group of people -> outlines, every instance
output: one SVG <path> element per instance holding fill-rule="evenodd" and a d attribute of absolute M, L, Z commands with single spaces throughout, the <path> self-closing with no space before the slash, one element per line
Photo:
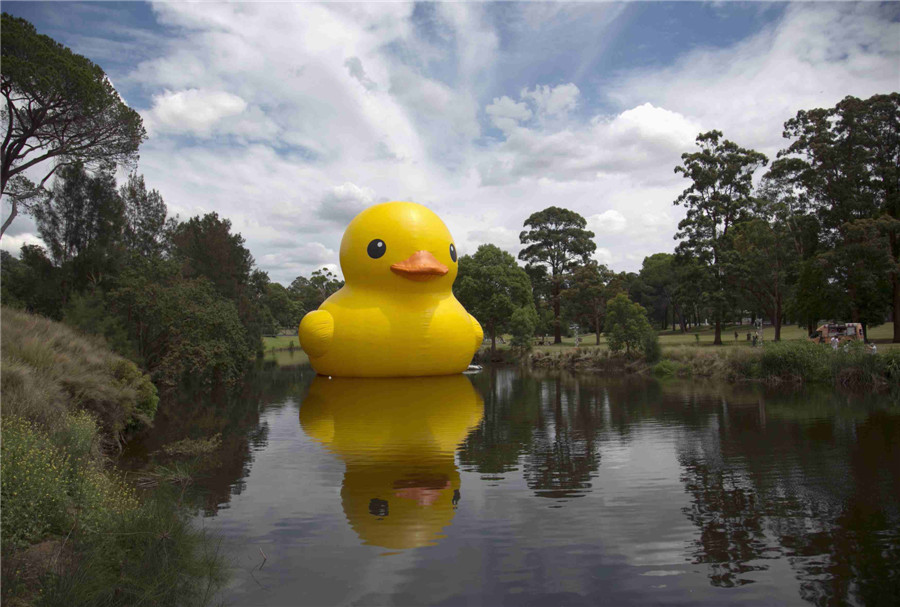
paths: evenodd
<path fill-rule="evenodd" d="M 840 345 L 840 339 L 836 336 L 832 336 L 830 340 L 831 347 L 835 351 L 837 351 Z M 877 347 L 874 342 L 870 342 L 865 345 L 869 354 L 877 354 Z M 846 352 L 849 348 L 850 341 L 844 341 L 844 349 Z"/>

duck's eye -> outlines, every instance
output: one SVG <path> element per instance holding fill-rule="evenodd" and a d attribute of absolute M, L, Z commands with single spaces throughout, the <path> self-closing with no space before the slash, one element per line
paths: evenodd
<path fill-rule="evenodd" d="M 457 253 L 454 244 L 451 243 L 449 248 L 450 254 L 450 256 L 453 262 L 457 262 Z"/>
<path fill-rule="evenodd" d="M 386 250 L 386 246 L 383 240 L 379 239 L 374 239 L 368 244 L 367 251 L 368 254 L 371 258 L 376 259 L 381 257 L 385 254 Z"/>

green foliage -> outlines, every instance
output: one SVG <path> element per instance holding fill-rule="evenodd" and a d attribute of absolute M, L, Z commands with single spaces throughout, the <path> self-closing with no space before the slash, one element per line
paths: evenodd
<path fill-rule="evenodd" d="M 123 202 L 125 210 L 125 221 L 123 239 L 125 247 L 134 254 L 150 257 L 159 255 L 163 252 L 164 244 L 167 208 L 159 192 L 155 190 L 147 190 L 143 176 L 131 172 L 126 182 L 119 190 L 119 195 Z"/>
<path fill-rule="evenodd" d="M 6 251 L 2 251 L 2 276 L 0 280 L 2 287 L 2 305 L 24 309 L 30 312 L 56 319 L 60 319 L 62 315 L 62 274 L 52 263 L 42 248 L 35 245 L 25 245 L 21 248 L 20 259 L 16 259 Z"/>
<path fill-rule="evenodd" d="M 533 304 L 528 276 L 523 269 L 518 266 L 513 256 L 493 245 L 481 245 L 474 255 L 461 257 L 459 261 L 459 272 L 453 288 L 455 295 L 466 309 L 481 323 L 487 335 L 491 337 L 493 351 L 496 335 L 511 329 L 510 323 L 518 309 L 525 308 L 531 311 L 519 314 L 516 325 L 519 331 L 525 331 L 532 323 L 530 338 L 537 322 L 536 315 L 532 316 Z"/>
<path fill-rule="evenodd" d="M 222 436 L 220 432 L 207 439 L 195 439 L 187 438 L 163 446 L 162 450 L 167 456 L 182 457 L 196 457 L 211 454 L 220 448 L 222 443 Z"/>
<path fill-rule="evenodd" d="M 532 340 L 539 320 L 536 312 L 533 307 L 526 305 L 515 309 L 510 319 L 509 326 L 512 337 L 512 344 L 514 347 L 527 350 L 531 348 L 532 344 Z"/>
<path fill-rule="evenodd" d="M 569 278 L 570 287 L 564 294 L 567 315 L 581 324 L 590 328 L 597 334 L 597 343 L 599 343 L 599 335 L 602 329 L 606 303 L 612 295 L 609 286 L 615 275 L 605 266 L 592 260 L 587 263 L 576 267 L 572 272 Z"/>
<path fill-rule="evenodd" d="M 66 479 L 68 458 L 55 447 L 46 436 L 35 429 L 34 425 L 18 417 L 5 416 L 2 425 L 2 441 L 0 445 L 0 491 L 3 507 L 0 511 L 4 548 L 20 547 L 39 540 L 50 532 L 63 532 L 68 519 L 66 511 L 69 502 Z"/>
<path fill-rule="evenodd" d="M 762 349 L 762 354 L 760 362 L 760 370 L 762 377 L 803 380 L 804 381 L 820 381 L 827 380 L 831 375 L 830 359 L 834 356 L 830 349 L 819 344 L 801 341 L 799 342 L 789 342 L 767 343 Z"/>
<path fill-rule="evenodd" d="M 309 278 L 301 276 L 296 277 L 289 287 L 289 291 L 295 302 L 299 303 L 300 317 L 307 312 L 316 310 L 328 297 L 339 290 L 345 284 L 327 269 L 321 268 L 313 272 Z M 299 324 L 299 322 L 290 324 Z"/>
<path fill-rule="evenodd" d="M 76 528 L 91 531 L 103 530 L 112 518 L 136 507 L 137 503 L 133 493 L 114 476 L 104 471 L 94 453 L 92 446 L 97 440 L 97 426 L 85 411 L 67 416 L 63 421 L 66 431 L 47 436 L 36 424 L 13 416 L 4 416 L 2 428 L 2 492 L 3 508 L 0 512 L 5 549 L 12 549 L 36 542 L 51 534 L 66 534 Z"/>
<path fill-rule="evenodd" d="M 662 306 L 660 327 L 666 329 L 668 322 L 668 313 L 671 309 L 673 319 L 677 318 L 680 314 L 681 303 L 677 297 L 678 276 L 676 272 L 676 259 L 674 255 L 665 253 L 658 253 L 644 258 L 639 276 L 650 292 L 648 297 L 656 309 Z"/>
<path fill-rule="evenodd" d="M 187 221 L 174 226 L 171 236 L 173 258 L 180 264 L 181 274 L 184 278 L 209 281 L 217 293 L 235 306 L 241 325 L 245 328 L 247 341 L 253 351 L 261 353 L 261 337 L 271 326 L 271 315 L 262 303 L 269 280 L 265 273 L 254 269 L 254 260 L 248 249 L 244 247 L 244 238 L 238 233 L 232 233 L 230 220 L 221 218 L 214 212 L 200 217 L 192 217 Z"/>
<path fill-rule="evenodd" d="M 119 314 L 131 320 L 130 331 L 142 360 L 155 379 L 167 385 L 174 385 L 186 378 L 208 384 L 218 381 L 233 383 L 239 379 L 255 352 L 249 340 L 234 303 L 220 296 L 209 281 L 203 279 L 187 280 L 181 278 L 162 262 L 151 267 L 149 272 L 127 271 L 119 278 L 119 287 L 110 294 L 112 305 Z"/>
<path fill-rule="evenodd" d="M 4 307 L 2 314 L 2 423 L 0 429 L 0 532 L 3 538 L 3 603 L 59 605 L 205 604 L 223 581 L 225 566 L 212 539 L 192 527 L 189 513 L 164 486 L 140 503 L 133 491 L 107 464 L 99 446 L 115 441 L 124 423 L 150 422 L 158 404 L 155 387 L 132 363 L 109 353 L 98 343 L 75 333 L 68 327 Z M 50 564 L 29 560 L 27 546 L 40 541 L 55 554 Z"/>
<path fill-rule="evenodd" d="M 50 606 L 91 605 L 126 606 L 140 604 L 166 606 L 207 604 L 225 580 L 226 564 L 216 541 L 194 527 L 186 510 L 176 507 L 178 496 L 166 494 L 166 488 L 160 488 L 139 506 L 123 513 L 112 520 L 103 533 L 85 535 L 77 547 L 77 559 L 72 568 L 48 579 L 41 604 Z"/>
<path fill-rule="evenodd" d="M 644 355 L 647 362 L 652 363 L 659 361 L 662 355 L 662 352 L 657 333 L 651 327 L 650 331 L 645 330 L 641 336 L 639 346 Z"/>
<path fill-rule="evenodd" d="M 627 353 L 636 350 L 658 357 L 659 347 L 655 332 L 648 321 L 646 311 L 643 307 L 631 301 L 626 294 L 620 293 L 608 302 L 605 329 L 608 345 L 611 351 L 618 352 L 624 349 Z"/>
<path fill-rule="evenodd" d="M 0 172 L 0 195 L 19 180 L 19 192 L 38 189 L 31 184 L 26 188 L 23 172 L 39 164 L 49 166 L 39 187 L 61 166 L 78 162 L 92 168 L 104 163 L 125 164 L 136 161 L 138 147 L 146 136 L 140 115 L 126 105 L 100 67 L 46 36 L 38 34 L 30 22 L 2 13 L 2 73 L 0 88 L 5 99 L 2 110 L 3 122 L 9 126 L 2 146 L 3 163 Z M 18 201 L 29 198 L 28 194 L 12 198 L 12 212 L 0 230 L 1 236 L 16 215 Z"/>
<path fill-rule="evenodd" d="M 522 231 L 519 238 L 523 248 L 519 253 L 519 259 L 525 261 L 528 266 L 544 266 L 549 272 L 549 289 L 554 318 L 554 329 L 555 343 L 561 343 L 561 327 L 560 323 L 561 301 L 565 278 L 579 263 L 586 264 L 590 256 L 597 248 L 593 240 L 594 234 L 586 228 L 586 220 L 579 214 L 571 210 L 557 207 L 549 207 L 533 214 L 524 223 L 524 227 L 528 229 Z"/>
<path fill-rule="evenodd" d="M 278 283 L 268 283 L 266 290 L 266 294 L 264 298 L 264 305 L 270 312 L 273 318 L 274 323 L 279 328 L 285 328 L 289 327 L 296 330 L 304 313 L 304 309 L 300 301 L 293 299 L 290 291 Z"/>
<path fill-rule="evenodd" d="M 897 134 L 900 121 L 900 92 L 862 100 L 848 96 L 834 107 L 803 110 L 785 123 L 784 137 L 792 141 L 773 165 L 770 175 L 794 190 L 803 215 L 816 225 L 820 249 L 815 254 L 828 282 L 839 286 L 836 312 L 850 319 L 873 324 L 880 321 L 889 308 L 896 314 L 900 309 L 900 169 L 900 138 Z M 894 342 L 900 341 L 900 318 L 894 318 Z M 813 258 L 813 253 L 807 253 L 803 259 Z"/>
<path fill-rule="evenodd" d="M 674 169 L 692 182 L 674 203 L 687 209 L 686 216 L 679 224 L 676 238 L 681 239 L 678 249 L 679 254 L 692 256 L 702 269 L 703 299 L 710 307 L 717 327 L 716 343 L 721 344 L 720 328 L 727 309 L 732 305 L 734 292 L 728 286 L 728 276 L 734 273 L 728 262 L 732 227 L 746 217 L 749 209 L 753 173 L 768 162 L 766 157 L 755 151 L 741 148 L 731 141 L 722 139 L 722 132 L 713 130 L 697 136 L 698 152 L 682 154 L 683 165 Z"/>
<path fill-rule="evenodd" d="M 79 294 L 75 293 L 69 300 L 63 311 L 63 322 L 68 325 L 86 333 L 103 337 L 106 342 L 115 352 L 132 360 L 140 360 L 137 351 L 129 336 L 128 328 L 124 319 L 117 315 L 111 313 L 110 306 L 104 293 L 99 289 Z"/>

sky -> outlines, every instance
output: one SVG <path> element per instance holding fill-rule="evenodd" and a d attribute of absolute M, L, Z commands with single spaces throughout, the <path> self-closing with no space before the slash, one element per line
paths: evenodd
<path fill-rule="evenodd" d="M 832 106 L 849 94 L 861 98 L 900 90 L 900 3 L 512 3 L 259 3 L 3 2 L 2 10 L 31 21 L 38 30 L 101 65 L 125 101 L 142 115 L 149 137 L 141 148 L 138 170 L 180 218 L 216 211 L 242 234 L 259 267 L 283 285 L 322 266 L 337 271 L 339 243 L 347 222 L 364 207 L 387 200 L 410 200 L 431 207 L 448 226 L 461 254 L 473 254 L 480 244 L 491 243 L 517 255 L 520 232 L 528 216 L 549 206 L 568 207 L 585 217 L 597 243 L 596 259 L 617 271 L 638 271 L 645 256 L 675 250 L 673 236 L 685 210 L 673 204 L 688 182 L 673 171 L 700 133 L 717 128 L 728 139 L 774 158 L 786 145 L 782 124 L 802 109 Z M 31 218 L 19 216 L 1 241 L 0 247 L 13 252 L 38 238 Z"/>

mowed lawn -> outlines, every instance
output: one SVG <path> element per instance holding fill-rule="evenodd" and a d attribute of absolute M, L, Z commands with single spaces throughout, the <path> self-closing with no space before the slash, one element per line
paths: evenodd
<path fill-rule="evenodd" d="M 703 327 L 698 330 L 692 330 L 686 333 L 667 331 L 659 332 L 660 344 L 663 348 L 687 345 L 705 347 L 713 347 L 714 335 L 714 327 Z M 730 325 L 722 329 L 723 346 L 738 347 L 750 347 L 753 342 L 746 339 L 747 332 L 751 333 L 751 338 L 756 329 L 747 325 Z M 888 323 L 868 329 L 868 337 L 878 345 L 879 350 L 900 348 L 900 344 L 892 344 L 893 332 L 893 323 Z M 806 329 L 795 325 L 784 325 L 781 331 L 781 340 L 803 340 L 808 339 Z M 563 337 L 563 343 L 559 345 L 552 345 L 551 335 L 544 346 L 535 344 L 534 349 L 538 351 L 550 352 L 563 348 L 576 346 L 574 337 Z M 582 335 L 581 347 L 596 347 L 596 335 L 592 333 Z M 774 339 L 774 327 L 766 326 L 763 331 L 763 341 L 770 341 Z M 605 335 L 600 334 L 600 348 L 607 348 Z M 509 345 L 510 337 L 504 336 L 504 341 Z M 733 338 L 736 330 L 738 334 L 738 339 Z M 498 342 L 498 347 L 507 347 Z"/>
<path fill-rule="evenodd" d="M 713 346 L 714 328 L 704 327 L 696 331 L 692 330 L 684 335 L 680 332 L 664 331 L 659 333 L 661 347 L 669 347 L 695 345 L 702 347 Z M 722 335 L 723 345 L 733 347 L 750 347 L 752 342 L 746 340 L 746 334 L 756 332 L 748 325 L 723 327 Z M 880 350 L 900 348 L 900 344 L 892 344 L 893 324 L 887 323 L 867 330 L 869 339 L 877 344 Z M 292 343 L 295 348 L 299 348 L 299 338 L 295 334 L 263 338 L 265 352 L 289 349 Z M 806 329 L 793 325 L 784 325 L 782 329 L 781 340 L 802 340 L 807 339 Z M 550 336 L 546 345 L 541 346 L 535 341 L 534 349 L 538 351 L 550 352 L 563 348 L 575 347 L 574 337 L 563 337 L 563 343 L 559 345 L 552 345 L 552 336 Z M 596 347 L 596 335 L 592 333 L 582 336 L 581 347 Z M 762 333 L 764 341 L 774 340 L 774 328 L 767 326 Z M 498 348 L 507 348 L 510 342 L 510 336 L 506 334 L 503 338 L 505 343 L 498 342 Z M 607 348 L 605 335 L 600 335 L 600 348 Z M 734 339 L 734 331 L 738 331 L 738 340 Z"/>
<path fill-rule="evenodd" d="M 297 334 L 290 335 L 281 335 L 274 337 L 263 337 L 263 342 L 265 351 L 288 349 L 293 345 L 294 348 L 300 348 L 299 341 Z"/>

